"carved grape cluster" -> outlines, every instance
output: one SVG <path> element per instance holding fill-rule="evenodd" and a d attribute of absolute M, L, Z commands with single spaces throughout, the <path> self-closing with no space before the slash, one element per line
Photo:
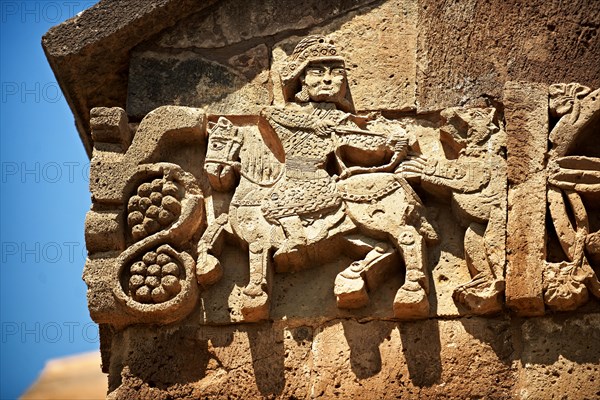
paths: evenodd
<path fill-rule="evenodd" d="M 132 237 L 136 241 L 140 240 L 163 229 L 168 226 L 180 216 L 181 212 L 181 201 L 184 191 L 182 186 L 176 182 L 163 178 L 158 178 L 148 182 L 142 183 L 137 190 L 137 194 L 130 198 L 128 204 L 128 224 L 131 230 Z"/>
<path fill-rule="evenodd" d="M 181 267 L 174 258 L 158 249 L 158 252 L 152 251 L 148 252 L 143 256 L 142 260 L 134 263 L 130 266 L 129 291 L 129 295 L 135 300 L 141 303 L 151 304 L 162 303 L 171 299 L 177 295 L 181 290 L 180 278 L 181 274 Z"/>

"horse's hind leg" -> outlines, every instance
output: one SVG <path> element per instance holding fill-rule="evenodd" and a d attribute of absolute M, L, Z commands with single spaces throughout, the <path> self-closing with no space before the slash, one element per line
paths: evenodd
<path fill-rule="evenodd" d="M 398 291 L 394 300 L 394 313 L 396 317 L 405 319 L 424 318 L 429 315 L 429 303 L 428 299 L 429 285 L 428 276 L 426 272 L 426 268 L 427 264 L 424 239 L 413 226 L 404 226 L 400 228 L 397 236 L 392 238 L 400 252 L 406 266 L 406 273 L 405 282 Z"/>
<path fill-rule="evenodd" d="M 269 318 L 270 301 L 269 297 L 271 277 L 271 267 L 268 246 L 263 246 L 259 243 L 252 243 L 249 247 L 249 260 L 250 280 L 247 286 L 243 289 L 242 312 L 245 321 L 250 322 L 255 322 Z"/>

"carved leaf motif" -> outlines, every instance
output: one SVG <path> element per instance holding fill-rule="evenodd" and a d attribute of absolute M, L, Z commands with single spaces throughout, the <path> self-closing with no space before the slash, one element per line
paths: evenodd
<path fill-rule="evenodd" d="M 549 93 L 550 99 L 549 101 L 550 111 L 553 116 L 559 118 L 569 113 L 573 112 L 572 117 L 572 122 L 576 121 L 579 115 L 579 100 L 586 96 L 591 92 L 590 88 L 577 83 L 561 84 L 554 84 L 549 87 Z"/>
<path fill-rule="evenodd" d="M 572 310 L 577 308 L 588 301 L 588 291 L 584 282 L 588 276 L 587 271 L 571 262 L 562 262 L 560 263 L 547 263 L 543 276 L 544 292 L 544 301 L 551 309 L 563 311 Z"/>

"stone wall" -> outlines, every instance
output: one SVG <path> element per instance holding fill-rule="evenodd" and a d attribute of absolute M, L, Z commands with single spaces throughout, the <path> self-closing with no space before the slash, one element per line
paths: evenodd
<path fill-rule="evenodd" d="M 600 90 L 600 5 L 595 2 L 437 2 L 405 0 L 274 1 L 144 2 L 133 17 L 126 11 L 137 2 L 105 1 L 48 32 L 42 43 L 75 115 L 83 141 L 90 150 L 92 207 L 86 220 L 88 306 L 93 319 L 100 324 L 103 372 L 108 373 L 109 398 L 450 398 L 589 399 L 600 396 L 600 303 Z M 98 29 L 110 15 L 115 21 Z"/>

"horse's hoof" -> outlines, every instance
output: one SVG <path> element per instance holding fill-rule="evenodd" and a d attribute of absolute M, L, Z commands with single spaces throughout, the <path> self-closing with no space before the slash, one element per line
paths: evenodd
<path fill-rule="evenodd" d="M 245 322 L 256 322 L 268 319 L 270 310 L 270 303 L 269 298 L 267 294 L 263 292 L 261 295 L 255 297 L 247 296 L 243 296 L 242 303 L 241 311 Z"/>
<path fill-rule="evenodd" d="M 221 279 L 223 273 L 221 265 L 218 259 L 212 255 L 208 254 L 204 254 L 206 255 L 199 257 L 198 261 L 196 265 L 196 272 L 197 280 L 200 285 L 206 286 L 211 285 L 215 283 Z"/>
<path fill-rule="evenodd" d="M 343 273 L 347 271 L 343 271 L 338 274 L 335 281 L 334 294 L 336 295 L 337 307 L 340 308 L 351 309 L 360 308 L 368 304 L 369 298 L 364 280 L 358 275 L 351 277 L 347 276 Z"/>
<path fill-rule="evenodd" d="M 412 287 L 408 288 L 404 285 L 399 289 L 395 297 L 393 309 L 394 309 L 394 314 L 396 318 L 405 319 L 414 319 L 427 318 L 429 315 L 429 303 L 427 295 L 424 289 L 417 284 L 418 289 Z"/>
<path fill-rule="evenodd" d="M 242 290 L 243 294 L 250 297 L 256 297 L 260 296 L 265 293 L 261 285 L 251 283 Z"/>

